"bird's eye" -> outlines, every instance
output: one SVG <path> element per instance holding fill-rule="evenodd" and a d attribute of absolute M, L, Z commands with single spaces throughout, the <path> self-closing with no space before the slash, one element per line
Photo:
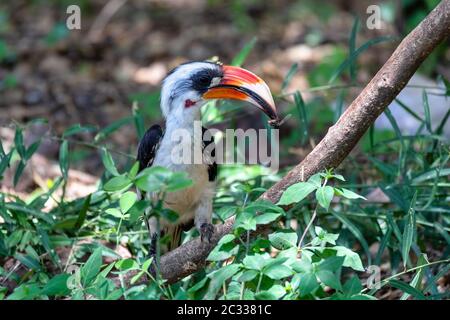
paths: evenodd
<path fill-rule="evenodd" d="M 191 77 L 192 85 L 193 89 L 197 91 L 202 94 L 208 90 L 210 86 L 215 75 L 212 71 L 208 69 L 209 70 L 202 70 L 198 72 Z"/>
<path fill-rule="evenodd" d="M 205 76 L 201 76 L 203 77 L 199 77 L 198 80 L 197 80 L 199 84 L 205 86 L 209 86 L 210 82 L 210 78 Z"/>

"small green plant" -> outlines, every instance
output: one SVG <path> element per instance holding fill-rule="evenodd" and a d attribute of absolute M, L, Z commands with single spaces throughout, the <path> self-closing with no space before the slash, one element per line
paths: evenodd
<path fill-rule="evenodd" d="M 31 159 L 44 139 L 59 143 L 59 167 L 62 174 L 23 198 L 6 191 L 0 192 L 0 299 L 310 299 L 374 299 L 382 295 L 385 285 L 403 292 L 400 299 L 446 299 L 449 295 L 436 283 L 450 271 L 448 201 L 449 146 L 442 134 L 450 113 L 445 115 L 436 128 L 431 127 L 428 93 L 423 91 L 424 118 L 402 103 L 398 104 L 421 123 L 415 135 L 404 136 L 390 110 L 385 112 L 394 129 L 387 135 L 372 128 L 365 137 L 362 149 L 349 156 L 340 169 L 343 175 L 327 170 L 289 187 L 276 205 L 257 198 L 285 173 L 271 175 L 261 166 L 223 166 L 220 171 L 218 192 L 214 202 L 215 222 L 220 223 L 235 215 L 232 232 L 224 236 L 210 254 L 205 268 L 173 284 L 168 284 L 152 266 L 156 262 L 147 254 L 150 241 L 145 221 L 151 216 L 174 222 L 179 218 L 176 213 L 163 208 L 165 194 L 190 186 L 191 182 L 185 174 L 172 172 L 160 167 L 149 168 L 139 172 L 134 156 L 122 151 L 113 151 L 107 139 L 125 126 L 134 125 L 137 138 L 144 134 L 144 113 L 134 104 L 130 116 L 120 119 L 101 129 L 91 126 L 72 125 L 60 136 L 45 135 L 28 144 L 24 142 L 25 133 L 36 120 L 26 125 L 16 124 L 12 146 L 0 142 L 0 181 L 9 173 L 15 186 L 20 182 Z M 337 97 L 338 107 L 334 113 L 320 100 L 304 101 L 300 91 L 284 92 L 298 68 L 294 63 L 285 77 L 278 100 L 286 99 L 297 116 L 292 120 L 295 129 L 288 138 L 289 146 L 301 147 L 342 114 L 346 89 L 356 85 L 357 57 L 369 47 L 383 41 L 374 39 L 356 48 L 357 20 L 349 38 L 349 55 L 341 48 L 310 73 L 311 91 L 342 89 Z M 76 153 L 83 148 L 94 149 L 105 167 L 95 192 L 83 197 L 68 201 L 65 192 Z M 226 120 L 236 110 L 227 106 L 227 114 L 219 114 L 213 107 L 206 110 L 204 117 L 210 123 Z M 144 104 L 147 112 L 156 102 L 158 94 L 131 96 Z M 233 64 L 241 65 L 255 44 L 253 39 L 233 60 Z M 349 69 L 351 84 L 319 86 L 328 81 L 342 81 L 345 69 Z M 367 278 L 372 266 L 380 269 L 379 279 L 371 284 Z M 76 140 L 81 133 L 94 135 L 92 141 Z M 193 228 L 183 235 L 185 241 L 197 236 Z M 262 226 L 266 232 L 255 237 L 253 232 Z M 57 31 L 51 38 L 56 42 L 63 38 Z M 154 193 L 155 197 L 139 197 L 138 193 Z M 442 79 L 446 87 L 442 94 L 449 95 L 448 81 Z M 5 49 L 0 40 L 0 61 Z M 2 90 L 5 86 L 5 79 L 0 85 Z"/>
<path fill-rule="evenodd" d="M 188 294 L 193 298 L 216 299 L 304 299 L 329 297 L 334 298 L 373 298 L 361 293 L 362 287 L 360 280 L 355 276 L 342 285 L 341 275 L 342 268 L 350 268 L 356 271 L 365 271 L 359 255 L 346 247 L 336 245 L 338 234 L 329 233 L 317 226 L 311 231 L 314 215 L 300 238 L 298 231 L 285 227 L 280 227 L 278 221 L 286 216 L 286 212 L 280 207 L 269 202 L 258 200 L 236 209 L 236 218 L 232 233 L 222 238 L 215 249 L 210 253 L 208 260 L 213 263 L 206 273 L 206 278 L 188 290 Z M 344 179 L 340 176 L 327 173 L 314 175 L 306 182 L 296 184 L 288 188 L 280 200 L 279 205 L 297 204 L 314 192 L 317 206 L 328 210 L 334 194 L 354 199 L 361 197 L 346 189 L 327 186 L 327 182 L 333 178 Z M 270 224 L 272 230 L 267 239 L 260 237 L 252 239 L 250 235 L 261 224 Z M 309 230 L 311 233 L 311 241 L 303 246 L 302 242 Z"/>

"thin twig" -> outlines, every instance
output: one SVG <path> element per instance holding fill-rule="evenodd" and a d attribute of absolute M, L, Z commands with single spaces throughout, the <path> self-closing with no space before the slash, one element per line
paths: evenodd
<path fill-rule="evenodd" d="M 444 259 L 446 260 L 441 260 L 432 262 L 418 266 L 405 270 L 389 277 L 384 279 L 379 282 L 374 284 L 373 287 L 381 286 L 380 287 L 380 288 L 386 284 L 387 282 L 400 276 L 411 272 L 420 269 L 433 265 L 439 264 L 442 263 L 450 263 L 450 259 Z M 359 293 L 363 293 L 366 292 L 372 288 L 365 288 Z"/>

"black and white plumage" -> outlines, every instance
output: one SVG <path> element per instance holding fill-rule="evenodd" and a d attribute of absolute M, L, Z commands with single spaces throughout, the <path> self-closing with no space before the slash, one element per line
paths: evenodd
<path fill-rule="evenodd" d="M 202 136 L 194 132 L 194 123 L 201 118 L 200 108 L 210 99 L 235 99 L 248 101 L 262 110 L 274 121 L 278 121 L 273 99 L 267 86 L 261 79 L 252 73 L 242 68 L 226 66 L 217 63 L 207 62 L 189 62 L 179 66 L 169 73 L 163 82 L 161 93 L 161 109 L 165 119 L 165 126 L 164 131 L 158 124 L 149 128 L 140 142 L 137 157 L 141 170 L 151 166 L 162 166 L 174 171 L 185 171 L 193 181 L 192 186 L 177 192 L 169 193 L 165 196 L 164 206 L 178 213 L 179 218 L 176 224 L 171 224 L 166 221 L 161 221 L 162 230 L 171 235 L 172 241 L 170 248 L 178 245 L 180 234 L 180 226 L 188 223 L 193 220 L 201 235 L 201 239 L 210 241 L 213 234 L 214 229 L 211 223 L 212 213 L 212 202 L 215 190 L 215 182 L 217 174 L 217 166 L 214 160 L 214 150 L 209 154 L 212 159 L 208 159 L 202 154 L 202 162 L 182 163 L 173 160 L 173 149 L 182 147 L 193 152 L 198 152 L 194 147 L 196 142 L 203 146 L 202 150 L 215 141 L 203 141 L 202 137 L 206 129 L 202 127 Z M 148 223 L 152 240 L 155 239 L 156 225 L 156 219 L 151 217 Z M 174 137 L 179 130 L 183 130 L 183 135 L 189 135 L 190 139 L 186 140 Z"/>
<path fill-rule="evenodd" d="M 139 171 L 141 171 L 145 168 L 151 167 L 152 165 L 161 140 L 164 134 L 164 132 L 160 125 L 156 124 L 149 128 L 144 135 L 139 144 L 138 149 L 137 159 L 139 163 Z M 211 163 L 208 163 L 208 177 L 209 181 L 216 181 L 218 167 L 216 162 L 212 159 Z M 209 146 L 214 143 L 214 138 L 211 140 L 203 141 L 203 149 Z M 214 158 L 215 156 L 215 150 L 214 146 L 211 150 L 211 157 Z M 207 130 L 205 127 L 202 127 L 202 135 L 204 135 Z"/>
<path fill-rule="evenodd" d="M 164 133 L 160 125 L 154 125 L 148 129 L 142 138 L 139 144 L 138 149 L 137 159 L 139 163 L 139 171 L 142 171 L 144 168 L 151 167 L 153 163 L 155 155 L 162 137 L 163 137 Z"/>

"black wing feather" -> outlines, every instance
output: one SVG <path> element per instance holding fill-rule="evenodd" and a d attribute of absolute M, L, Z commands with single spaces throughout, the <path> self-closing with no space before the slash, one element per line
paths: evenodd
<path fill-rule="evenodd" d="M 137 159 L 139 162 L 139 171 L 151 166 L 152 165 L 163 134 L 164 134 L 160 125 L 154 125 L 148 129 L 141 140 L 138 147 Z"/>

